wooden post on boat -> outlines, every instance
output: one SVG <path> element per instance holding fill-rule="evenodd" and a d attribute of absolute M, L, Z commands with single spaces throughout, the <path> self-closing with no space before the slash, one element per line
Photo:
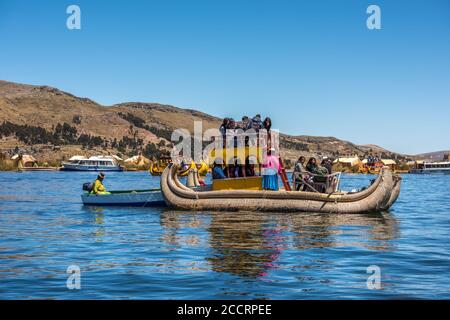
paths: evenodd
<path fill-rule="evenodd" d="M 189 170 L 187 177 L 186 186 L 190 188 L 192 188 L 196 186 L 195 183 L 194 172 L 193 170 Z"/>
<path fill-rule="evenodd" d="M 281 157 L 279 157 L 279 160 L 281 168 L 281 174 L 280 174 L 282 182 L 283 182 L 284 187 L 286 191 L 292 191 L 287 175 Z"/>
<path fill-rule="evenodd" d="M 198 169 L 196 167 L 195 169 L 191 169 L 191 170 L 193 173 L 193 179 L 195 187 L 196 187 L 200 186 L 199 177 Z"/>

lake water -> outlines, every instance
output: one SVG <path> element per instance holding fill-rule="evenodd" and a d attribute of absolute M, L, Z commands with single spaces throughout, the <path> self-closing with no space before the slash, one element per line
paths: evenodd
<path fill-rule="evenodd" d="M 54 298 L 59 299 L 108 299 L 125 298 L 148 299 L 307 299 L 450 298 L 450 175 L 404 175 L 401 195 L 389 213 L 366 215 L 332 215 L 316 214 L 179 212 L 161 208 L 89 208 L 82 205 L 80 198 L 81 184 L 95 178 L 95 173 L 43 172 L 1 172 L 0 177 L 0 299 Z M 104 184 L 110 189 L 150 188 L 159 186 L 159 179 L 144 172 L 108 173 Z M 81 290 L 68 290 L 66 269 L 72 265 L 79 266 L 81 273 Z M 341 186 L 350 189 L 366 185 L 373 176 L 344 175 Z M 369 290 L 367 284 L 369 266 L 379 266 L 381 274 L 381 289 Z"/>

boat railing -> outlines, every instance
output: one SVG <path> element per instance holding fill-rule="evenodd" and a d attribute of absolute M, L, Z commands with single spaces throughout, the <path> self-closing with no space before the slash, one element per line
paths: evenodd
<path fill-rule="evenodd" d="M 305 172 L 295 172 L 293 175 L 294 190 L 296 190 L 295 185 L 298 182 L 304 185 L 311 191 L 318 193 L 324 193 L 318 190 L 317 191 L 317 186 L 323 186 L 325 193 L 331 194 L 336 192 L 339 190 L 339 186 L 342 172 L 338 172 L 330 174 L 325 175 L 315 174 L 307 171 Z M 314 179 L 315 177 L 326 180 L 324 182 L 315 182 Z"/>

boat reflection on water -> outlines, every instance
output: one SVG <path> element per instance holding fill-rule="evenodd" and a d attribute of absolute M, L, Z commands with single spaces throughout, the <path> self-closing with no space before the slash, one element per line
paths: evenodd
<path fill-rule="evenodd" d="M 105 219 L 104 208 L 100 207 L 83 207 L 84 211 L 89 213 L 93 220 L 93 226 L 95 226 L 93 233 L 94 238 L 96 242 L 101 242 L 103 237 L 104 235 L 105 237 L 105 224 L 104 226 Z"/>
<path fill-rule="evenodd" d="M 165 231 L 162 240 L 171 245 L 184 246 L 200 246 L 212 249 L 207 255 L 206 259 L 213 271 L 227 273 L 243 277 L 254 278 L 264 277 L 270 270 L 283 267 L 279 264 L 280 256 L 284 250 L 300 250 L 304 251 L 329 247 L 357 247 L 380 251 L 386 251 L 390 249 L 390 242 L 398 236 L 398 225 L 394 217 L 388 213 L 379 213 L 371 215 L 344 214 L 334 215 L 315 214 L 243 213 L 236 214 L 223 212 L 198 213 L 177 211 L 164 211 L 161 215 L 161 224 Z"/>
<path fill-rule="evenodd" d="M 293 247 L 304 250 L 312 248 L 339 247 L 355 247 L 364 248 L 372 250 L 388 250 L 390 247 L 390 241 L 398 237 L 398 224 L 395 218 L 389 213 L 375 213 L 370 215 L 366 214 L 342 214 L 332 215 L 306 214 L 290 215 L 289 219 L 290 223 L 290 228 L 294 235 L 293 240 Z"/>
<path fill-rule="evenodd" d="M 212 265 L 214 271 L 225 272 L 247 277 L 256 277 L 265 276 L 267 271 L 276 267 L 275 261 L 276 261 L 286 245 L 286 239 L 282 239 L 282 228 L 278 223 L 270 224 L 270 217 L 266 215 L 251 214 L 247 214 L 237 218 L 230 215 L 223 216 L 217 215 L 213 216 L 209 230 L 211 234 L 211 247 L 216 250 L 214 254 L 208 258 Z"/>
<path fill-rule="evenodd" d="M 187 230 L 194 229 L 196 230 L 205 228 L 207 221 L 205 221 L 205 216 L 197 215 L 190 212 L 189 213 L 185 213 L 178 211 L 172 211 L 164 210 L 160 216 L 160 224 L 163 228 L 163 234 L 161 238 L 162 241 L 170 245 L 178 247 L 184 246 L 185 247 L 198 247 L 208 240 L 203 238 L 199 232 L 191 233 Z"/>

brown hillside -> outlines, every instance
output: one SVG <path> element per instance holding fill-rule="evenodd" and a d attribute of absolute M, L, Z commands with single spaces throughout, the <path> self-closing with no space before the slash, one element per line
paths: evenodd
<path fill-rule="evenodd" d="M 0 81 L 0 122 L 7 121 L 19 124 L 27 124 L 50 129 L 60 123 L 68 123 L 77 127 L 78 131 L 82 133 L 119 139 L 128 134 L 130 123 L 120 117 L 114 110 L 100 105 L 89 99 L 76 97 L 68 93 L 46 86 L 34 86 L 17 84 L 3 81 Z M 140 135 L 145 141 L 154 142 L 160 140 L 153 134 L 144 130 L 139 130 Z M 81 116 L 81 123 L 77 125 L 73 123 L 74 116 Z"/>
<path fill-rule="evenodd" d="M 168 105 L 163 105 L 155 103 L 148 103 L 130 102 L 121 104 L 114 105 L 111 109 L 117 112 L 129 112 L 145 120 L 147 123 L 172 130 L 178 128 L 185 128 L 192 132 L 193 132 L 194 121 L 202 121 L 202 126 L 204 130 L 211 128 L 218 128 L 221 123 L 221 119 L 198 111 L 187 109 L 183 109 Z"/>

